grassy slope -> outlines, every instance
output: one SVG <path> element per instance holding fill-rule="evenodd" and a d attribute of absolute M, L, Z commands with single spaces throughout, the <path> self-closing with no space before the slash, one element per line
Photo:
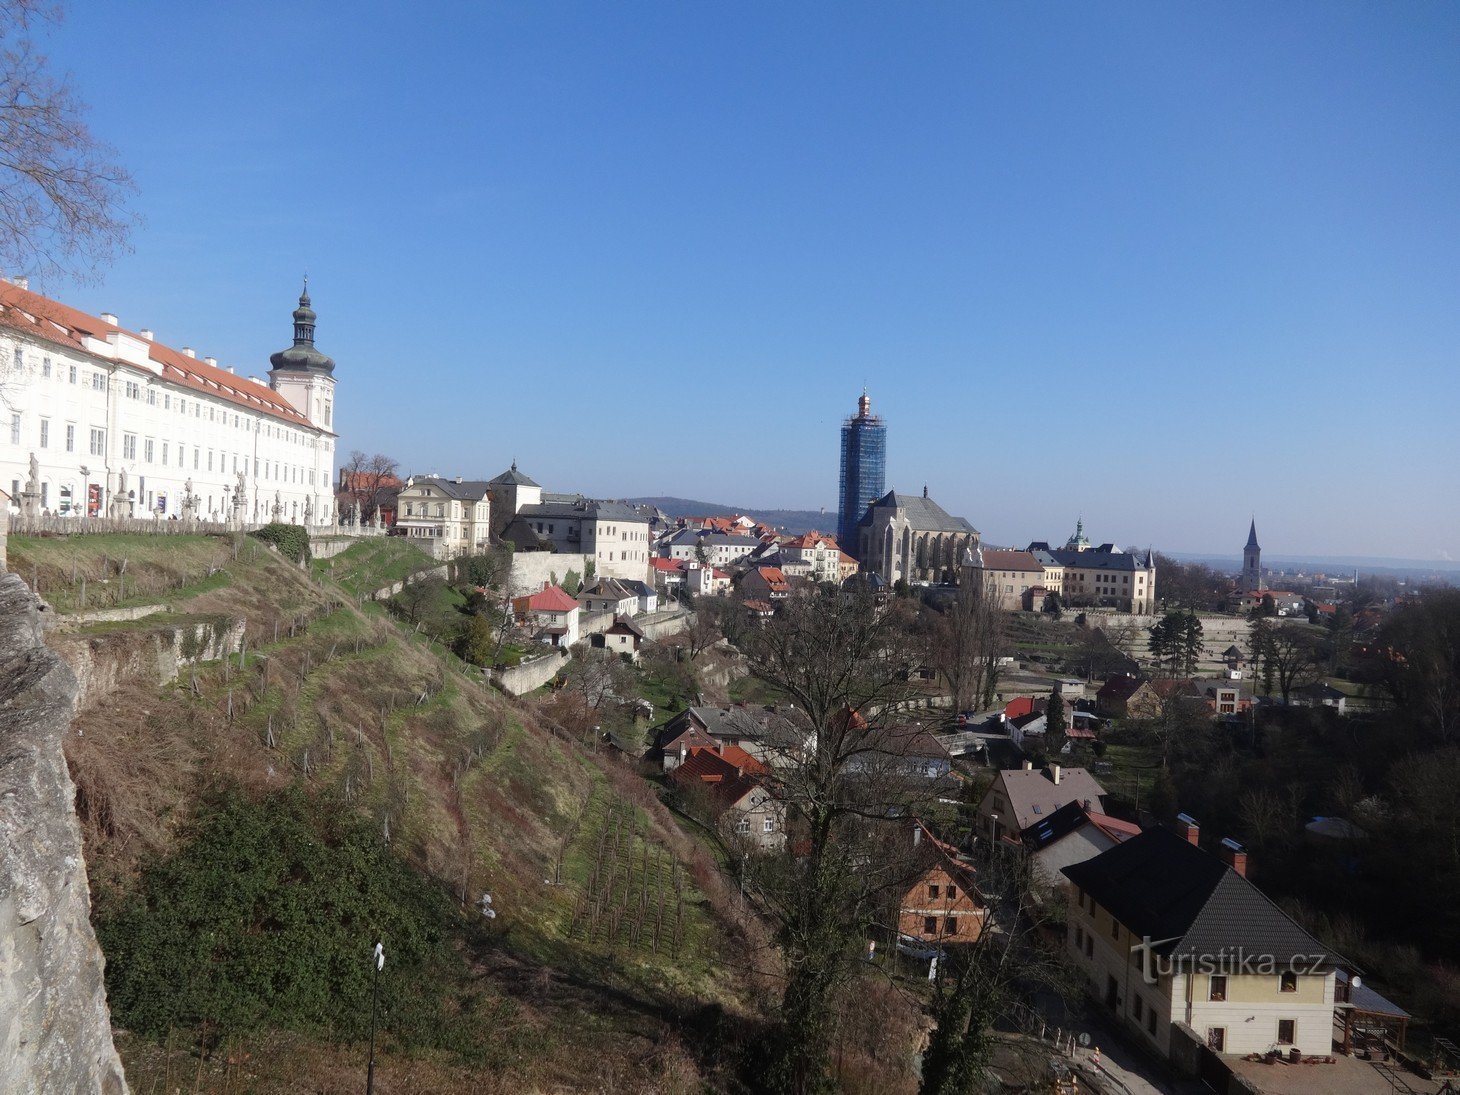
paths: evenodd
<path fill-rule="evenodd" d="M 246 617 L 247 656 L 196 668 L 167 690 L 134 681 L 80 716 L 68 745 L 99 909 L 128 892 L 146 863 L 178 847 L 202 792 L 232 782 L 261 792 L 295 783 L 342 798 L 414 866 L 467 905 L 489 890 L 499 913 L 487 945 L 462 955 L 484 993 L 512 1000 L 511 1021 L 490 1020 L 513 1062 L 502 1089 L 526 1091 L 585 1085 L 600 1075 L 636 1075 L 635 1061 L 663 1041 L 648 1067 L 664 1091 L 698 1083 L 667 1022 L 710 1003 L 740 1013 L 754 1010 L 743 971 L 751 953 L 726 915 L 731 901 L 702 853 L 680 834 L 637 777 L 540 727 L 532 712 L 485 690 L 377 612 L 355 609 L 350 591 L 317 580 L 254 543 L 186 537 L 142 544 L 101 536 L 61 541 L 11 540 L 13 566 L 39 569 L 44 589 L 63 587 L 71 569 L 101 574 L 104 562 L 124 553 L 138 587 L 164 591 L 176 612 Z M 276 1031 L 229 1042 L 233 1050 L 195 1066 L 216 1079 L 251 1076 L 250 1091 L 296 1090 L 302 1075 L 318 1090 L 351 1089 L 358 1080 L 329 1039 Z M 458 1061 L 402 1053 L 386 1062 L 403 1080 L 394 1090 L 494 1090 Z M 177 1073 L 176 1050 L 127 1037 L 121 1042 L 135 1088 L 146 1091 Z M 353 587 L 389 582 L 400 559 L 383 556 L 350 561 Z M 154 625 L 146 620 L 84 639 L 95 644 L 133 642 Z"/>

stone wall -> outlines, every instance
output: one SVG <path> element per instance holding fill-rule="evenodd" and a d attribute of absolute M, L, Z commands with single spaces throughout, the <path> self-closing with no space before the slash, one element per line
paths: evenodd
<path fill-rule="evenodd" d="M 441 565 L 415 572 L 403 579 L 375 591 L 371 595 L 371 599 L 378 600 L 385 600 L 400 592 L 406 585 L 430 577 L 440 577 L 449 581 L 451 568 L 450 563 L 442 563 Z"/>
<path fill-rule="evenodd" d="M 104 960 L 90 924 L 89 893 L 79 824 L 74 813 L 75 790 L 63 759 L 62 742 L 74 715 L 78 693 L 77 680 L 63 662 L 43 646 L 36 603 L 19 576 L 0 574 L 0 1092 L 99 1092 L 105 1095 L 123 1095 L 129 1090 L 113 1042 L 103 980 Z"/>
<path fill-rule="evenodd" d="M 509 596 L 516 597 L 532 593 L 541 589 L 544 583 L 555 581 L 561 585 L 570 570 L 576 572 L 581 579 L 586 579 L 586 568 L 590 557 L 580 554 L 545 552 L 514 552 L 506 581 Z"/>
<path fill-rule="evenodd" d="M 84 708 L 103 700 L 115 689 L 138 678 L 161 687 L 176 679 L 184 667 L 219 659 L 240 648 L 245 629 L 245 620 L 206 616 L 146 630 L 124 631 L 94 636 L 57 634 L 51 643 L 73 672 L 78 683 L 78 704 Z"/>
<path fill-rule="evenodd" d="M 694 619 L 692 613 L 680 608 L 634 617 L 634 622 L 643 632 L 647 639 L 656 640 L 681 633 L 691 626 Z"/>
<path fill-rule="evenodd" d="M 490 680 L 503 691 L 515 697 L 523 695 L 544 685 L 566 666 L 572 657 L 567 649 L 555 649 L 550 653 L 530 660 L 524 659 L 519 666 L 490 670 Z"/>

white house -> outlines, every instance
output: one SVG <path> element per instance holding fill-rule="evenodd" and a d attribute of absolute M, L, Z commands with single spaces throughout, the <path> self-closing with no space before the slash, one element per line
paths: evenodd
<path fill-rule="evenodd" d="M 92 316 L 28 290 L 23 279 L 0 283 L 0 417 L 0 483 L 21 507 L 33 457 L 37 475 L 35 509 L 62 515 L 209 518 L 255 524 L 275 520 L 322 525 L 333 520 L 335 362 L 314 347 L 316 317 L 306 290 L 293 314 L 294 345 L 272 355 L 268 381 L 242 376 L 187 347 L 177 350 L 157 340 L 153 330 L 124 328 L 115 314 Z"/>
<path fill-rule="evenodd" d="M 1067 947 L 1094 992 L 1131 1032 L 1162 1057 L 1173 1054 L 1173 1024 L 1185 1023 L 1216 1053 L 1236 1055 L 1296 1050 L 1304 1056 L 1327 1056 L 1333 1047 L 1336 973 L 1339 959 L 1292 920 L 1245 878 L 1245 852 L 1226 840 L 1222 859 L 1199 848 L 1196 824 L 1185 819 L 1185 836 L 1166 829 L 1149 829 L 1086 861 L 1062 868 L 1076 897 L 1067 919 Z"/>
<path fill-rule="evenodd" d="M 396 527 L 414 541 L 424 541 L 421 546 L 440 559 L 482 553 L 489 547 L 491 508 L 490 486 L 487 482 L 435 476 L 411 476 L 397 496 Z"/>

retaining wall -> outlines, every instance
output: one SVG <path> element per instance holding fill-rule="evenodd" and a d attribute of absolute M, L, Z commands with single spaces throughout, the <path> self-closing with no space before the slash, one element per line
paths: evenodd
<path fill-rule="evenodd" d="M 536 592 L 547 582 L 563 583 L 569 570 L 575 571 L 581 579 L 585 579 L 587 563 L 590 557 L 580 554 L 544 552 L 514 552 L 506 580 L 508 596 L 515 597 Z"/>
<path fill-rule="evenodd" d="M 544 656 L 524 661 L 519 666 L 491 670 L 489 680 L 503 691 L 515 697 L 521 696 L 542 686 L 552 679 L 571 659 L 571 655 L 567 649 L 556 649 Z"/>

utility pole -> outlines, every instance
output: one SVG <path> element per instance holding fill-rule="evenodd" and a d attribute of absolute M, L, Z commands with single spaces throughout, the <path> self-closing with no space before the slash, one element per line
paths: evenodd
<path fill-rule="evenodd" d="M 374 948 L 374 970 L 372 980 L 372 1007 L 369 1061 L 368 1066 L 366 1095 L 373 1095 L 373 1087 L 375 1060 L 375 1048 L 379 974 L 383 968 L 384 962 L 383 943 L 377 942 Z"/>

